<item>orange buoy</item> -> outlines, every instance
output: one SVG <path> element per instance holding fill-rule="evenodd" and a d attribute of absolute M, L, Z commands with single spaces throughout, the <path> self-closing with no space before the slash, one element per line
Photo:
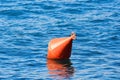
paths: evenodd
<path fill-rule="evenodd" d="M 76 37 L 75 33 L 72 32 L 70 37 L 58 38 L 53 39 L 49 42 L 48 49 L 48 53 L 47 58 L 52 59 L 68 59 L 71 55 L 72 42 Z"/>

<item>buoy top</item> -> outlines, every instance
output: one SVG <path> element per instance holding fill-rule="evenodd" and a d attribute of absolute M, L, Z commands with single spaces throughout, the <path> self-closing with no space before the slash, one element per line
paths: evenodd
<path fill-rule="evenodd" d="M 76 35 L 73 31 L 71 34 L 71 37 L 74 41 L 76 39 Z"/>

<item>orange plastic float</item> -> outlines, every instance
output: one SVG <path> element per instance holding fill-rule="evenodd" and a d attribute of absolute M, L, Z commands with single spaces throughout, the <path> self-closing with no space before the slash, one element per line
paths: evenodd
<path fill-rule="evenodd" d="M 75 33 L 72 32 L 70 37 L 58 38 L 53 39 L 49 42 L 48 49 L 48 53 L 47 58 L 52 59 L 69 59 L 70 55 L 71 57 L 72 42 L 76 37 Z"/>

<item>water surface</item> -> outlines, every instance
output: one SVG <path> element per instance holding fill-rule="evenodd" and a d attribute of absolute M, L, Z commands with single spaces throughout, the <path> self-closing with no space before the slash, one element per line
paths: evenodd
<path fill-rule="evenodd" d="M 104 80 L 120 80 L 120 23 L 120 0 L 0 0 L 0 80 L 65 80 Z M 76 32 L 77 38 L 73 43 L 72 57 L 68 60 L 62 61 L 51 61 L 46 59 L 47 51 L 47 47 L 49 40 L 53 38 L 60 37 L 69 36 L 72 31 Z"/>

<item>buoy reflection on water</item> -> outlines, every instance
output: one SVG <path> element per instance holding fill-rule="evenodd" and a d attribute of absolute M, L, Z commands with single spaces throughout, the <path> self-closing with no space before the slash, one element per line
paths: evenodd
<path fill-rule="evenodd" d="M 47 67 L 49 72 L 48 72 L 52 78 L 56 79 L 60 79 L 60 80 L 64 78 L 69 78 L 73 76 L 74 72 L 74 67 L 73 67 L 71 62 L 70 59 L 56 60 L 51 59 L 47 59 Z"/>

